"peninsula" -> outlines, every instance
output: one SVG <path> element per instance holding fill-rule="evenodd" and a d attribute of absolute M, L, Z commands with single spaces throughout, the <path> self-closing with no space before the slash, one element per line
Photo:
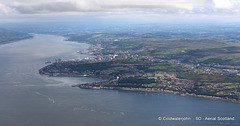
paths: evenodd
<path fill-rule="evenodd" d="M 168 38 L 166 33 L 121 33 L 121 35 L 118 33 L 88 33 L 88 35 L 77 34 L 66 36 L 71 40 L 88 43 L 91 44 L 89 51 L 83 54 L 91 54 L 94 56 L 80 60 L 62 61 L 57 61 L 40 69 L 38 73 L 51 76 L 84 77 L 90 77 L 99 78 L 105 80 L 101 82 L 73 85 L 74 87 L 78 87 L 86 89 L 104 89 L 119 90 L 140 91 L 165 92 L 177 94 L 185 96 L 190 96 L 210 98 L 230 101 L 233 102 L 240 102 L 240 62 L 239 58 L 240 50 L 240 45 L 231 43 L 221 42 L 217 42 L 211 39 L 202 38 L 202 39 L 187 38 L 183 39 L 184 36 L 190 36 L 185 34 L 181 34 L 181 37 Z"/>

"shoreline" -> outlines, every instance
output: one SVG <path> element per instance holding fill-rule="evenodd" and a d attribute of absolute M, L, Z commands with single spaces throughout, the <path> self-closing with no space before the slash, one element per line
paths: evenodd
<path fill-rule="evenodd" d="M 186 94 L 175 91 L 168 90 L 164 90 L 159 88 L 142 88 L 126 87 L 114 87 L 112 86 L 106 87 L 99 85 L 101 86 L 93 86 L 86 84 L 75 84 L 77 85 L 72 85 L 72 87 L 77 87 L 81 89 L 85 89 L 98 90 L 110 90 L 127 91 L 131 91 L 148 92 L 152 92 L 167 93 L 183 96 L 199 98 L 202 98 L 211 99 L 225 101 L 235 103 L 240 103 L 240 101 L 238 101 L 234 99 L 227 99 L 219 97 L 214 96 L 202 95 L 190 94 Z"/>
<path fill-rule="evenodd" d="M 165 90 L 160 88 L 148 87 L 143 87 L 139 88 L 128 86 L 129 87 L 124 87 L 113 85 L 102 84 L 92 83 L 85 83 L 87 84 L 82 84 L 72 85 L 72 87 L 78 87 L 82 89 L 95 89 L 114 90 L 131 91 L 150 92 L 156 92 L 169 93 L 184 96 L 200 98 L 205 98 L 217 100 L 226 101 L 234 103 L 240 103 L 240 100 L 233 99 L 220 97 L 216 96 L 204 95 L 198 95 L 194 93 L 190 94 L 187 92 L 175 91 L 169 90 Z M 43 71 L 42 71 L 43 72 L 42 74 L 48 75 L 51 77 L 85 77 L 96 78 L 104 80 L 108 80 L 110 79 L 103 76 L 98 76 L 94 74 L 80 74 L 72 73 L 74 74 L 64 73 L 47 73 Z M 89 45 L 86 52 L 79 52 L 77 53 L 90 55 L 96 58 L 96 52 L 93 50 L 101 48 L 99 47 L 87 42 L 85 43 Z M 92 60 L 87 59 L 83 59 L 80 61 L 87 62 L 87 63 Z M 72 61 L 70 62 L 75 62 L 73 61 Z M 109 81 L 108 81 L 106 82 L 111 82 Z M 85 86 L 82 85 L 87 85 Z M 62 60 L 61 62 L 63 62 Z M 69 62 L 68 60 L 67 62 Z"/>
<path fill-rule="evenodd" d="M 34 38 L 35 37 L 31 34 L 28 34 L 30 35 L 22 38 L 19 38 L 11 40 L 4 41 L 0 41 L 0 45 L 3 45 L 12 43 L 20 41 Z"/>

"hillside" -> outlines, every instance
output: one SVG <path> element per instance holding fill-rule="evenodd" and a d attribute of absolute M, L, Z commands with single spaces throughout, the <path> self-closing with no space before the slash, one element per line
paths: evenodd
<path fill-rule="evenodd" d="M 5 29 L 1 28 L 0 29 L 0 44 L 4 44 L 15 41 L 25 39 L 30 38 L 33 36 L 31 35 L 26 33 L 15 31 Z"/>

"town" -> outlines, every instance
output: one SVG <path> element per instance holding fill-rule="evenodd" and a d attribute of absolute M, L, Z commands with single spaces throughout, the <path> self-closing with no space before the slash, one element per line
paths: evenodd
<path fill-rule="evenodd" d="M 93 56 L 84 59 L 78 60 L 65 61 L 57 60 L 53 63 L 39 70 L 39 74 L 45 74 L 51 76 L 85 77 L 99 78 L 105 81 L 100 82 L 74 85 L 72 86 L 88 89 L 108 89 L 119 90 L 142 91 L 165 92 L 177 94 L 185 96 L 189 96 L 211 98 L 231 101 L 234 102 L 240 102 L 240 71 L 239 73 L 240 66 L 234 65 L 219 64 L 214 62 L 204 63 L 195 58 L 192 52 L 189 56 L 189 50 L 177 49 L 180 51 L 175 54 L 168 54 L 168 55 L 159 53 L 156 55 L 152 53 L 146 53 L 149 52 L 154 52 L 158 51 L 158 47 L 148 46 L 141 46 L 138 48 L 130 49 L 126 49 L 130 45 L 122 45 L 121 41 L 130 41 L 126 38 L 120 37 L 122 38 L 111 38 L 97 39 L 95 40 L 96 44 L 91 44 L 87 52 L 81 51 L 77 53 L 91 55 Z M 182 61 L 188 58 L 188 62 L 184 62 Z M 222 47 L 224 50 L 228 49 L 228 47 Z"/>

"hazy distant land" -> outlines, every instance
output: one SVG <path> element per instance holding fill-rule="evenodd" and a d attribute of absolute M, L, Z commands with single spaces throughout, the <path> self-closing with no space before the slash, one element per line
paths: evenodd
<path fill-rule="evenodd" d="M 26 33 L 15 31 L 5 29 L 1 28 L 0 29 L 0 44 L 4 44 L 20 40 L 24 39 L 28 39 L 34 37 L 31 35 Z"/>

